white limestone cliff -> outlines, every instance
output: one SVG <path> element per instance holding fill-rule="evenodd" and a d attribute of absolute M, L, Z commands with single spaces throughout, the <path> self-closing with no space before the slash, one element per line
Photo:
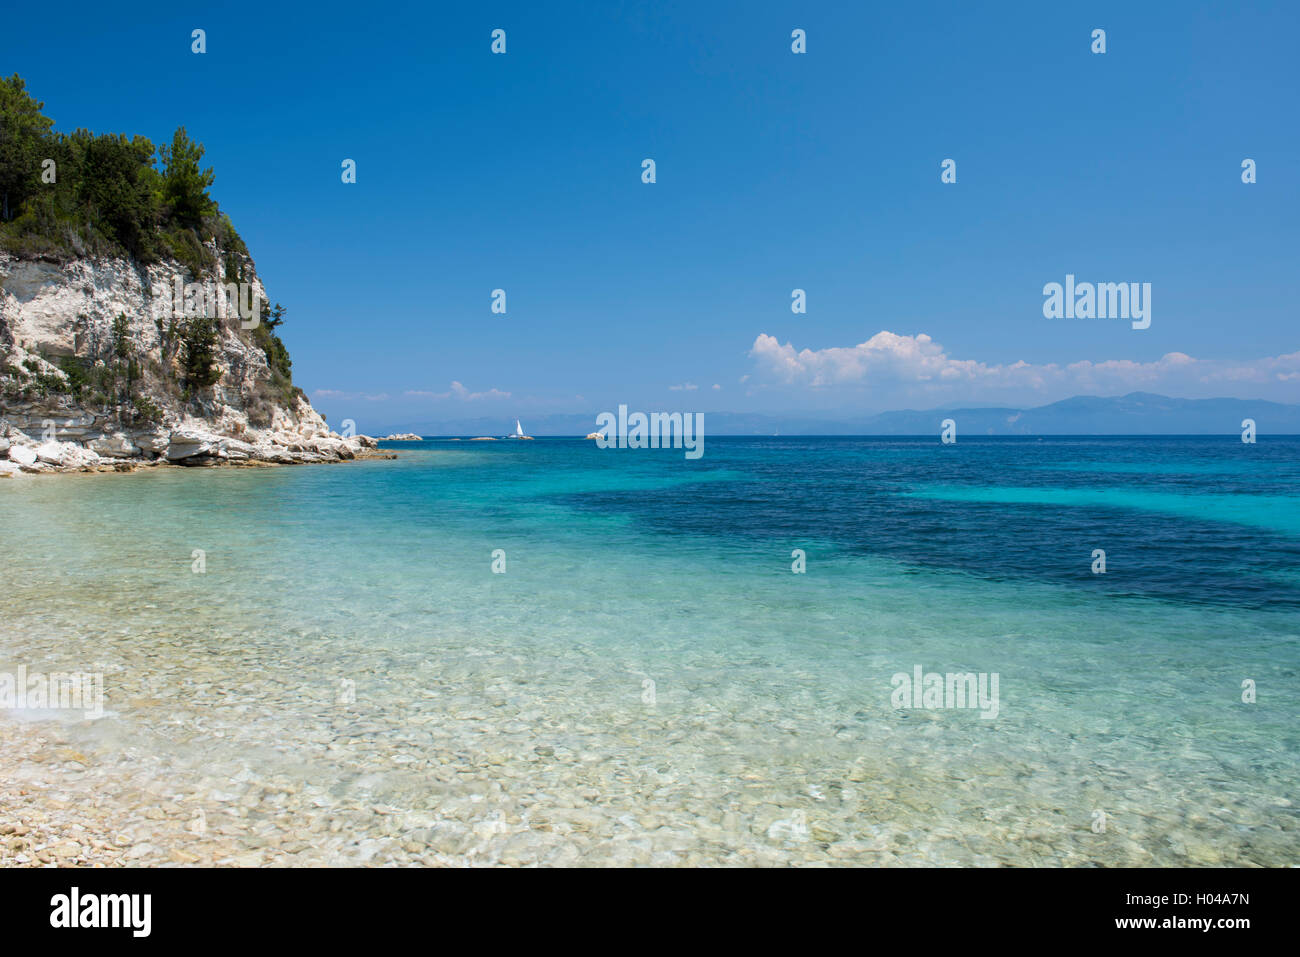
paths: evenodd
<path fill-rule="evenodd" d="M 178 275 L 183 283 L 202 282 L 212 289 L 226 280 L 226 262 L 235 263 L 257 299 L 266 295 L 248 256 L 231 257 L 210 243 L 207 250 L 216 265 L 212 273 L 198 280 L 176 262 L 143 266 L 126 259 L 77 259 L 64 263 L 19 258 L 0 251 L 0 473 L 134 468 L 145 464 L 284 464 L 340 461 L 371 454 L 377 443 L 369 437 L 335 434 L 301 391 L 274 374 L 263 346 L 236 313 L 217 320 L 216 367 L 220 374 L 214 385 L 187 393 L 178 376 L 177 324 L 168 295 Z M 74 382 L 64 367 L 101 370 L 114 361 L 114 321 L 124 316 L 130 353 L 138 373 L 128 401 L 120 393 L 110 396 Z"/>

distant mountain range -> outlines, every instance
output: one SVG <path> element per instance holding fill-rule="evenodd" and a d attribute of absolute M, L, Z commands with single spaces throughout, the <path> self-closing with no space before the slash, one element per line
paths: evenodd
<path fill-rule="evenodd" d="M 1017 436 L 1026 435 L 1239 434 L 1243 418 L 1254 419 L 1260 434 L 1300 434 L 1300 405 L 1230 398 L 1183 399 L 1136 392 L 1116 397 L 1079 396 L 1032 408 L 945 408 L 926 411 L 900 410 L 859 418 L 824 418 L 805 416 L 718 412 L 705 413 L 706 435 L 938 435 L 943 418 L 955 419 L 959 435 Z M 532 435 L 582 436 L 596 429 L 596 413 L 536 416 L 529 419 L 528 430 Z M 498 417 L 442 421 L 413 430 L 423 435 L 505 435 L 513 423 Z"/>

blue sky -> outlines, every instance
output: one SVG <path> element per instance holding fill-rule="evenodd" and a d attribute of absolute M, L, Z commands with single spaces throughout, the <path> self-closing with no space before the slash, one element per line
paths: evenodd
<path fill-rule="evenodd" d="M 334 423 L 352 417 L 363 431 L 426 427 L 441 420 L 603 411 L 624 403 L 647 410 L 857 413 L 958 404 L 1039 404 L 1071 395 L 1139 391 L 1300 401 L 1297 277 L 1300 260 L 1300 133 L 1295 122 L 1300 15 L 1295 4 L 819 4 L 755 3 L 471 4 L 157 4 L 13 5 L 0 44 L 0 68 L 23 75 L 59 128 L 141 133 L 160 143 L 185 124 L 217 172 L 213 192 L 247 241 L 272 299 L 285 303 L 295 379 Z M 1071 273 L 1081 281 L 1152 283 L 1151 328 L 1135 331 L 1127 321 L 1044 319 L 1042 287 Z M 207 54 L 190 53 L 192 28 L 207 30 Z M 357 160 L 357 184 L 340 182 L 342 159 Z M 490 312 L 492 289 L 506 289 L 506 316 Z M 792 289 L 807 290 L 808 313 L 791 313 Z M 490 53 L 492 29 L 506 30 L 507 54 Z M 807 31 L 807 54 L 791 53 L 792 29 Z M 1242 159 L 1256 160 L 1258 183 L 1241 183 Z M 943 159 L 957 161 L 957 183 L 940 183 Z M 656 160 L 657 183 L 641 183 L 642 159 Z M 1106 53 L 1091 53 L 1093 29 L 1106 29 Z"/>

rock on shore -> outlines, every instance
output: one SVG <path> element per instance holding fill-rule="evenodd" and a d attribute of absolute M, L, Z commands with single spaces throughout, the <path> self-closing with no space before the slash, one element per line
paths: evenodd
<path fill-rule="evenodd" d="M 339 462 L 368 457 L 393 458 L 391 453 L 376 452 L 377 440 L 363 435 L 345 437 L 330 431 L 322 421 L 312 422 L 307 410 L 300 410 L 300 421 L 280 423 L 279 429 L 243 431 L 243 439 L 223 433 L 204 420 L 189 418 L 172 426 L 162 425 L 148 430 L 87 432 L 72 438 L 54 419 L 53 438 L 43 437 L 49 426 L 40 426 L 10 409 L 0 424 L 0 477 L 26 472 L 123 471 L 139 467 L 168 464 L 190 466 L 292 464 Z"/>

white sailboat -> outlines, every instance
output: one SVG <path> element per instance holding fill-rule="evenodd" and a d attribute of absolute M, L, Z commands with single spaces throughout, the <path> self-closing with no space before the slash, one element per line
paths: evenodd
<path fill-rule="evenodd" d="M 520 421 L 516 419 L 516 432 L 506 437 L 506 438 L 521 440 L 533 440 L 533 437 L 524 434 Z"/>

